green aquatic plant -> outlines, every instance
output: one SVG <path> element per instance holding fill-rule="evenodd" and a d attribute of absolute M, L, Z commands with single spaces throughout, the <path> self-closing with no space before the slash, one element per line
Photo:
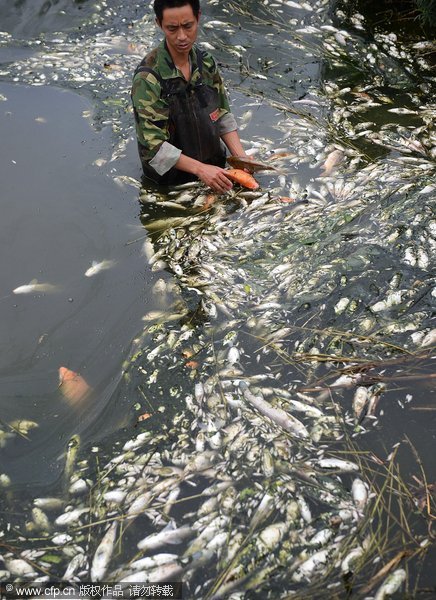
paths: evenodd
<path fill-rule="evenodd" d="M 418 10 L 420 14 L 419 17 L 422 22 L 426 25 L 432 27 L 436 26 L 436 0 L 415 0 Z"/>

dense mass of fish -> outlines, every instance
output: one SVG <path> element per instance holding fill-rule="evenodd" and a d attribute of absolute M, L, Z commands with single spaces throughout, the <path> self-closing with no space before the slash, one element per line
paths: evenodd
<path fill-rule="evenodd" d="M 327 57 L 333 66 L 364 71 L 365 84 L 340 87 L 345 75 L 310 88 L 302 100 L 271 98 L 272 105 L 286 109 L 278 115 L 274 140 L 251 140 L 251 150 L 278 168 L 278 173 L 258 175 L 262 190 L 248 191 L 235 187 L 229 195 L 218 197 L 196 184 L 163 195 L 140 189 L 140 199 L 148 216 L 143 221 L 150 234 L 143 246 L 145 259 L 152 270 L 163 273 L 154 288 L 163 309 L 144 315 L 144 326 L 124 367 L 126 381 L 138 381 L 149 416 L 142 431 L 105 452 L 94 449 L 100 460 L 96 471 L 90 458 L 78 457 L 79 440 L 73 437 L 66 452 L 65 487 L 56 497 L 35 497 L 26 512 L 25 525 L 14 523 L 22 536 L 40 540 L 31 549 L 3 551 L 2 579 L 49 580 L 54 575 L 69 581 L 113 581 L 124 582 L 184 580 L 188 598 L 238 598 L 255 593 L 266 599 L 301 590 L 316 596 L 315 584 L 327 580 L 330 592 L 341 591 L 342 578 L 354 572 L 370 544 L 362 525 L 373 495 L 359 463 L 343 453 L 342 439 L 348 431 L 362 434 L 376 423 L 377 403 L 384 385 L 362 385 L 360 372 L 340 375 L 336 369 L 341 360 L 387 358 L 396 352 L 417 352 L 435 345 L 435 332 L 430 320 L 436 299 L 434 268 L 436 229 L 434 206 L 436 158 L 435 107 L 427 97 L 432 78 L 421 54 L 397 45 L 395 37 L 378 34 L 369 48 L 362 42 L 363 16 L 352 14 L 349 29 L 337 29 L 327 17 L 327 2 L 276 2 L 265 3 L 252 14 L 260 23 L 266 14 L 279 32 L 293 32 L 285 39 L 297 51 Z M 41 42 L 41 50 L 23 63 L 10 66 L 17 80 L 34 84 L 60 82 L 93 90 L 105 78 L 109 89 L 128 89 L 131 60 L 121 53 L 104 55 L 117 45 L 125 51 L 128 44 L 108 30 L 83 39 L 80 55 L 68 34 Z M 120 158 L 132 131 L 126 124 L 126 98 L 115 92 L 101 121 L 111 123 L 119 138 L 110 160 Z M 245 47 L 225 45 L 223 39 L 238 39 L 233 17 L 229 22 L 214 20 L 204 25 L 212 34 L 206 46 L 244 61 Z M 373 590 L 377 599 L 394 593 L 406 580 L 406 572 L 399 567 Z M 248 73 L 260 91 L 270 77 L 269 64 Z M 137 22 L 128 37 L 143 41 L 144 22 Z M 384 86 L 399 86 L 402 104 L 384 92 Z M 340 403 L 344 389 L 352 390 L 353 400 L 344 412 Z M 1 444 L 17 433 L 11 424 L 2 433 Z M 224 2 L 223 14 L 242 11 L 232 2 Z M 304 166 L 312 175 L 306 183 L 297 173 Z M 138 183 L 116 172 L 120 185 Z M 150 219 L 161 210 L 173 211 L 171 216 Z M 113 17 L 116 11 L 102 2 L 106 16 Z M 416 63 L 424 74 L 418 89 Z M 374 107 L 386 124 L 376 125 Z M 119 119 L 114 119 L 113 106 L 120 106 Z M 86 272 L 107 267 L 99 262 Z"/>

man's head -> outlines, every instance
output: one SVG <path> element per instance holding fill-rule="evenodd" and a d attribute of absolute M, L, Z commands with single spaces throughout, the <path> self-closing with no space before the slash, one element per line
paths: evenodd
<path fill-rule="evenodd" d="M 163 13 L 166 8 L 174 8 L 181 7 L 186 5 L 190 5 L 193 13 L 196 19 L 198 20 L 200 13 L 200 0 L 154 0 L 154 4 L 153 6 L 157 21 L 160 27 L 162 25 Z"/>
<path fill-rule="evenodd" d="M 164 33 L 167 46 L 175 64 L 179 65 L 185 63 L 196 40 L 200 13 L 199 0 L 155 0 L 154 5 L 157 23 Z"/>

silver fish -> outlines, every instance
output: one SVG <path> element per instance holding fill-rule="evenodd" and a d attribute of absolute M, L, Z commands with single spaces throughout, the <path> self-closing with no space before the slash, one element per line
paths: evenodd
<path fill-rule="evenodd" d="M 367 487 L 363 481 L 357 478 L 352 482 L 352 494 L 354 502 L 356 506 L 359 510 L 363 510 L 368 500 L 368 492 Z"/>
<path fill-rule="evenodd" d="M 184 571 L 184 567 L 175 562 L 169 562 L 149 570 L 137 571 L 121 579 L 120 583 L 128 583 L 132 582 L 145 583 L 157 583 L 169 581 L 177 581 L 182 575 Z"/>
<path fill-rule="evenodd" d="M 385 600 L 385 598 L 392 596 L 399 589 L 406 579 L 406 573 L 404 569 L 398 569 L 388 576 L 386 580 L 378 589 L 374 597 L 374 600 Z"/>
<path fill-rule="evenodd" d="M 195 532 L 191 527 L 185 526 L 177 529 L 173 527 L 167 528 L 156 534 L 152 534 L 140 541 L 137 545 L 138 549 L 144 551 L 154 550 L 164 545 L 171 544 L 179 544 L 185 540 L 193 536 Z"/>
<path fill-rule="evenodd" d="M 34 568 L 30 563 L 25 560 L 21 559 L 15 559 L 5 558 L 5 565 L 7 569 L 13 576 L 24 577 L 36 576 L 37 574 Z"/>
<path fill-rule="evenodd" d="M 118 522 L 114 521 L 108 528 L 95 553 L 91 567 L 91 581 L 101 581 L 105 576 L 112 556 L 118 529 Z"/>
<path fill-rule="evenodd" d="M 332 469 L 344 472 L 349 472 L 358 471 L 359 469 L 358 465 L 352 461 L 348 461 L 340 459 L 328 458 L 318 460 L 316 464 L 320 467 L 326 469 Z"/>
<path fill-rule="evenodd" d="M 115 265 L 117 261 L 113 260 L 102 260 L 104 261 L 96 262 L 98 261 L 93 261 L 91 267 L 88 268 L 85 272 L 85 276 L 87 277 L 91 277 L 96 275 L 102 271 L 105 270 L 109 269 Z"/>
<path fill-rule="evenodd" d="M 359 423 L 365 414 L 369 396 L 367 388 L 363 386 L 359 386 L 356 390 L 353 399 L 352 405 L 354 414 Z"/>
<path fill-rule="evenodd" d="M 262 414 L 267 417 L 286 430 L 302 438 L 309 438 L 309 433 L 305 426 L 299 421 L 281 409 L 273 407 L 259 395 L 254 395 L 249 389 L 247 384 L 243 381 L 240 384 L 240 389 L 242 390 L 244 398 Z"/>
<path fill-rule="evenodd" d="M 59 290 L 59 286 L 54 285 L 47 283 L 39 283 L 35 278 L 28 284 L 22 285 L 14 289 L 13 292 L 15 294 L 43 293 L 50 293 L 55 292 Z"/>
<path fill-rule="evenodd" d="M 353 565 L 362 557 L 364 553 L 364 549 L 360 546 L 354 549 L 345 556 L 341 563 L 341 571 L 344 573 L 348 573 L 353 572 Z"/>

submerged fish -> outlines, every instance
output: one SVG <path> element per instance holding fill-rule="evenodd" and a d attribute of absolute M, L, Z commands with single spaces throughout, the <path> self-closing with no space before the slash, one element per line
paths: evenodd
<path fill-rule="evenodd" d="M 245 171 L 238 169 L 226 169 L 225 174 L 228 178 L 235 182 L 240 184 L 240 185 L 249 189 L 257 189 L 259 186 L 258 182 L 254 178 L 254 177 Z"/>
<path fill-rule="evenodd" d="M 377 591 L 374 597 L 374 600 L 383 600 L 388 597 L 390 597 L 399 589 L 406 579 L 407 576 L 405 570 L 400 568 L 390 574 L 382 585 Z"/>
<path fill-rule="evenodd" d="M 37 422 L 24 419 L 18 419 L 13 421 L 8 424 L 10 428 L 20 435 L 26 436 L 30 430 L 39 427 Z"/>
<path fill-rule="evenodd" d="M 326 176 L 330 175 L 337 165 L 338 165 L 343 161 L 344 157 L 344 153 L 339 149 L 335 149 L 328 155 L 323 165 L 323 172 L 320 176 Z"/>
<path fill-rule="evenodd" d="M 33 279 L 30 283 L 18 287 L 13 290 L 13 293 L 16 294 L 39 293 L 37 292 L 44 293 L 53 292 L 58 290 L 58 287 L 54 285 L 46 283 L 38 283 L 37 279 Z"/>
<path fill-rule="evenodd" d="M 244 169 L 252 173 L 259 171 L 270 170 L 278 170 L 273 166 L 264 162 L 254 160 L 248 157 L 228 156 L 226 161 L 235 169 Z"/>
<path fill-rule="evenodd" d="M 100 271 L 109 269 L 110 268 L 116 264 L 116 261 L 112 260 L 104 260 L 100 262 L 94 261 L 93 260 L 91 267 L 87 269 L 86 273 L 85 271 L 85 276 L 90 277 L 95 275 L 99 273 Z"/>
<path fill-rule="evenodd" d="M 89 395 L 91 388 L 83 378 L 77 373 L 65 367 L 61 366 L 59 369 L 59 386 L 64 397 L 72 404 L 80 402 Z"/>

